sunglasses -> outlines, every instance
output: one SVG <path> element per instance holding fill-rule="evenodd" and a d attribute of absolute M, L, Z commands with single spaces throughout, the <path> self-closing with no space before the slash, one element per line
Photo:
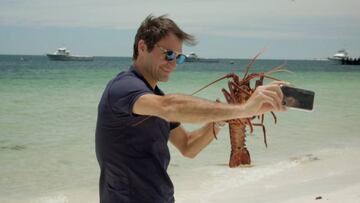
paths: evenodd
<path fill-rule="evenodd" d="M 183 64 L 186 60 L 186 56 L 184 54 L 180 54 L 176 55 L 176 53 L 174 51 L 170 50 L 168 50 L 158 45 L 156 45 L 165 55 L 165 60 L 170 61 L 172 61 L 176 59 L 176 63 L 179 64 Z"/>

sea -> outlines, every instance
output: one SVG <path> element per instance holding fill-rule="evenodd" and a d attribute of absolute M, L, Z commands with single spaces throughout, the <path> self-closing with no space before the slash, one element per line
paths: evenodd
<path fill-rule="evenodd" d="M 95 154 L 95 128 L 98 102 L 107 82 L 121 71 L 128 69 L 133 60 L 128 57 L 96 57 L 92 62 L 51 61 L 45 56 L 13 55 L 0 55 L 0 202 L 9 203 L 18 203 L 29 202 L 34 203 L 99 202 L 98 191 L 99 169 Z M 300 160 L 314 159 L 316 153 L 335 153 L 343 150 L 360 147 L 360 90 L 360 66 L 342 65 L 323 60 L 267 60 L 259 58 L 248 71 L 252 73 L 268 71 L 283 64 L 289 72 L 277 72 L 270 75 L 288 82 L 297 87 L 314 91 L 315 95 L 314 111 L 307 112 L 290 109 L 286 112 L 276 113 L 277 121 L 276 125 L 271 114 L 265 114 L 265 123 L 268 147 L 264 145 L 262 128 L 255 128 L 252 134 L 247 130 L 247 147 L 251 155 L 252 163 L 250 167 L 229 168 L 230 144 L 228 126 L 222 129 L 217 140 L 212 141 L 195 159 L 189 159 L 182 156 L 178 150 L 169 143 L 171 160 L 168 171 L 175 187 L 176 202 L 203 202 L 222 191 L 274 175 L 294 165 L 293 159 Z M 242 76 L 250 59 L 220 59 L 219 63 L 187 63 L 177 66 L 168 82 L 159 84 L 160 88 L 169 93 L 191 94 L 203 86 L 231 72 Z M 217 99 L 226 102 L 220 90 L 227 87 L 226 79 L 201 91 L 194 96 L 213 101 Z M 203 126 L 199 124 L 182 123 L 189 132 Z M 265 79 L 264 83 L 271 83 L 270 79 Z"/>

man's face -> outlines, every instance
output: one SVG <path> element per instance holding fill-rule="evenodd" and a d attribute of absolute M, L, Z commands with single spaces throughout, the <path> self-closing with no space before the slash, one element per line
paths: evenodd
<path fill-rule="evenodd" d="M 158 81 L 164 82 L 168 81 L 170 76 L 171 72 L 175 70 L 176 66 L 176 59 L 171 61 L 167 61 L 165 58 L 164 50 L 169 50 L 173 51 L 177 54 L 183 53 L 182 52 L 182 43 L 173 33 L 169 33 L 169 34 L 158 42 L 157 43 L 152 51 L 147 53 L 145 59 L 146 57 L 146 67 L 148 73 L 152 78 L 153 80 Z"/>

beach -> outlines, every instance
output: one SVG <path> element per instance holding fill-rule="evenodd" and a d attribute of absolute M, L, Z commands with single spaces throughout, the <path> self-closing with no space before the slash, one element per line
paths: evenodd
<path fill-rule="evenodd" d="M 228 203 L 239 202 L 300 203 L 309 202 L 350 203 L 360 202 L 360 176 L 359 172 L 360 166 L 359 162 L 353 161 L 359 159 L 360 149 L 346 149 L 318 152 L 297 157 L 293 157 L 288 160 L 269 166 L 244 168 L 226 169 L 227 173 L 235 173 L 239 172 L 244 176 L 246 181 L 230 179 L 221 179 L 217 185 L 205 186 L 197 190 L 179 195 L 176 199 L 176 202 L 190 202 L 195 203 L 206 202 L 211 203 L 224 202 Z M 32 203 L 53 203 L 86 202 L 93 203 L 98 202 L 98 197 L 95 191 L 74 190 L 76 191 L 63 191 L 49 196 L 33 199 Z M 266 170 L 267 174 L 263 174 Z"/>
<path fill-rule="evenodd" d="M 313 202 L 331 202 L 335 203 L 342 202 L 352 203 L 356 202 L 360 202 L 360 177 L 359 173 L 360 165 L 358 161 L 353 161 L 359 159 L 360 150 L 358 149 L 347 149 L 328 151 L 323 151 L 312 154 L 308 154 L 300 157 L 294 157 L 288 160 L 286 167 L 270 175 L 266 175 L 257 179 L 226 191 L 222 191 L 213 195 L 208 199 L 202 202 L 282 202 L 294 203 Z M 280 165 L 285 163 L 278 163 Z"/>
<path fill-rule="evenodd" d="M 315 94 L 314 112 L 304 112 L 293 110 L 276 114 L 277 120 L 276 125 L 270 114 L 266 114 L 264 124 L 266 128 L 268 147 L 264 145 L 262 129 L 256 127 L 252 133 L 247 132 L 247 147 L 251 155 L 252 163 L 251 167 L 228 168 L 230 145 L 228 127 L 223 128 L 217 138 L 194 159 L 188 159 L 182 156 L 176 148 L 169 144 L 171 159 L 168 172 L 174 184 L 176 202 L 184 203 L 221 202 L 360 202 L 360 125 L 360 109 L 357 104 L 360 97 L 359 84 L 360 70 L 355 66 L 334 65 L 326 61 L 298 60 L 289 60 L 286 67 L 294 73 L 276 73 L 274 76 L 290 82 L 300 88 L 313 90 Z M 34 203 L 99 203 L 98 191 L 99 169 L 95 154 L 94 137 L 97 107 L 102 92 L 107 82 L 119 72 L 128 68 L 131 63 L 131 57 L 95 57 L 94 62 L 58 62 L 50 61 L 44 56 L 12 56 L 0 55 L 0 175 L 0 202 L 13 203 L 29 202 Z M 223 59 L 218 63 L 190 63 L 178 67 L 171 77 L 169 83 L 160 83 L 160 88 L 167 93 L 190 94 L 210 82 L 232 71 L 240 75 L 249 60 L 245 59 Z M 196 96 L 214 101 L 218 98 L 224 101 L 220 88 L 226 87 L 226 80 L 202 91 Z M 261 72 L 284 63 L 284 60 L 265 60 L 259 59 L 254 66 L 251 72 Z M 190 131 L 197 129 L 200 125 L 184 123 L 185 128 Z"/>
<path fill-rule="evenodd" d="M 360 173 L 359 175 L 360 165 L 357 161 L 360 153 L 359 148 L 347 148 L 349 149 L 330 150 L 326 150 L 291 158 L 273 165 L 245 168 L 226 169 L 222 168 L 225 172 L 219 176 L 219 183 L 208 187 L 204 186 L 196 190 L 179 195 L 176 199 L 176 202 L 188 202 L 195 203 L 206 202 L 211 203 L 224 202 L 228 203 L 237 202 L 258 202 L 281 203 L 327 202 L 332 203 L 351 203 L 360 202 Z M 95 191 L 74 190 L 76 191 L 63 191 L 49 196 L 33 199 L 31 203 L 50 203 L 86 202 L 93 203 L 98 202 L 98 197 Z M 239 173 L 246 177 L 241 180 L 230 179 L 226 173 L 231 174 Z M 225 176 L 229 179 L 224 179 L 220 176 Z"/>

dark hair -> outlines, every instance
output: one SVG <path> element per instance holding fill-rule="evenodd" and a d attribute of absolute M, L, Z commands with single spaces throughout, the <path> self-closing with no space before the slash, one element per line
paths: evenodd
<path fill-rule="evenodd" d="M 146 45 L 147 45 L 148 51 L 152 51 L 156 43 L 166 36 L 170 33 L 172 33 L 176 36 L 182 41 L 186 44 L 191 45 L 196 45 L 196 40 L 194 36 L 184 32 L 177 26 L 175 22 L 168 18 L 166 14 L 158 17 L 155 17 L 149 14 L 142 23 L 138 29 L 135 38 L 133 49 L 133 60 L 136 60 L 138 56 L 138 43 L 140 40 L 144 40 Z"/>

